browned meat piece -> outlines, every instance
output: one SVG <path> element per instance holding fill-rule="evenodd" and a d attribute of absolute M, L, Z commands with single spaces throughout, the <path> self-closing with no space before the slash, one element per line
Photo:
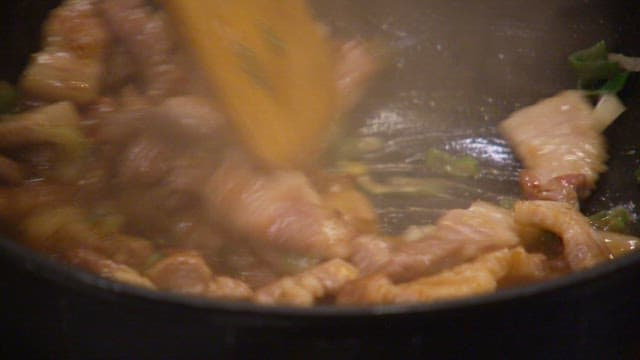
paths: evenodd
<path fill-rule="evenodd" d="M 470 206 L 468 210 L 456 209 L 448 212 L 436 222 L 436 228 L 430 236 L 449 241 L 459 241 L 463 243 L 465 255 L 474 257 L 483 252 L 495 250 L 506 247 L 511 247 L 519 244 L 522 230 L 515 223 L 512 212 L 497 206 L 481 201 L 477 201 Z"/>
<path fill-rule="evenodd" d="M 395 281 L 405 281 L 429 274 L 434 273 L 446 268 L 453 266 L 477 256 L 489 250 L 494 250 L 495 246 L 491 244 L 485 248 L 481 247 L 476 247 L 472 250 L 465 248 L 465 244 L 461 241 L 457 240 L 448 240 L 444 238 L 426 238 L 421 240 L 401 245 L 394 249 L 390 259 L 385 263 L 380 266 L 379 271 L 388 276 Z M 473 243 L 468 246 L 473 247 Z"/>
<path fill-rule="evenodd" d="M 169 172 L 171 167 L 172 157 L 172 153 L 161 139 L 146 135 L 142 135 L 132 142 L 122 154 L 119 161 L 117 161 L 118 170 L 117 179 L 124 184 L 151 184 L 161 182 Z"/>
<path fill-rule="evenodd" d="M 134 77 L 134 68 L 131 66 L 132 60 L 131 56 L 125 47 L 118 42 L 113 42 L 108 52 L 105 61 L 104 89 L 109 92 L 114 91 L 123 86 Z"/>
<path fill-rule="evenodd" d="M 353 245 L 353 253 L 349 260 L 358 268 L 361 274 L 366 275 L 376 272 L 383 268 L 390 260 L 392 256 L 392 244 L 380 237 L 375 235 L 365 235 L 354 238 Z"/>
<path fill-rule="evenodd" d="M 158 289 L 163 290 L 186 294 L 199 295 L 205 294 L 208 290 L 209 284 L 213 279 L 213 274 L 209 267 L 198 253 L 187 251 L 181 251 L 170 255 L 154 264 L 151 268 L 146 271 L 145 275 L 156 285 Z"/>
<path fill-rule="evenodd" d="M 334 294 L 347 282 L 357 278 L 358 274 L 357 269 L 350 264 L 340 259 L 334 259 L 309 270 L 294 276 L 282 278 L 274 283 L 257 290 L 254 297 L 254 301 L 263 304 L 268 304 L 272 305 L 277 304 L 301 306 L 312 306 L 319 299 Z"/>
<path fill-rule="evenodd" d="M 208 181 L 211 177 L 214 170 L 219 164 L 221 155 L 218 154 L 219 149 L 213 148 L 208 151 L 200 151 L 196 149 L 183 151 L 175 156 L 170 165 L 170 169 L 169 173 L 164 180 L 164 184 L 169 188 L 175 191 L 193 194 L 200 194 Z"/>
<path fill-rule="evenodd" d="M 128 266 L 137 270 L 144 270 L 149 260 L 156 252 L 156 248 L 150 241 L 133 236 L 121 234 L 116 234 L 104 239 L 100 245 L 100 253 L 106 256 L 114 261 Z"/>
<path fill-rule="evenodd" d="M 97 99 L 101 88 L 104 56 L 109 42 L 109 35 L 101 19 L 97 15 L 93 0 L 79 0 L 75 1 L 67 1 L 51 13 L 44 27 L 44 50 L 34 55 L 30 64 L 21 78 L 20 85 L 23 91 L 27 94 L 43 100 L 52 101 L 68 100 L 80 104 L 86 104 Z"/>
<path fill-rule="evenodd" d="M 606 170 L 606 143 L 601 131 L 601 126 L 593 114 L 593 109 L 580 91 L 565 91 L 555 96 L 515 112 L 498 127 L 501 133 L 509 142 L 527 170 L 522 176 L 521 184 L 527 197 L 534 199 L 565 201 L 575 203 L 579 197 L 586 196 L 594 187 L 599 174 Z"/>
<path fill-rule="evenodd" d="M 332 211 L 324 207 L 319 196 L 302 173 L 294 171 L 281 171 L 265 172 L 257 170 L 242 156 L 230 155 L 206 185 L 203 194 L 205 203 L 208 207 L 211 218 L 227 230 L 239 237 L 246 239 L 259 248 L 266 248 L 327 259 L 338 257 L 345 258 L 350 254 L 350 243 L 354 233 L 346 223 Z"/>
<path fill-rule="evenodd" d="M 77 249 L 66 253 L 65 258 L 70 264 L 94 273 L 105 278 L 135 286 L 151 289 L 155 289 L 154 285 L 146 278 L 133 269 L 127 266 L 111 260 L 90 250 L 82 249 Z"/>
<path fill-rule="evenodd" d="M 523 170 L 520 174 L 520 180 L 521 188 L 524 194 L 525 198 L 530 199 L 548 200 L 555 201 L 560 201 L 577 204 L 579 199 L 587 197 L 592 188 L 587 185 L 588 183 L 584 174 L 572 174 L 555 177 L 544 183 L 529 170 Z"/>
<path fill-rule="evenodd" d="M 169 255 L 156 263 L 145 273 L 160 290 L 165 290 L 182 294 L 196 295 L 214 298 L 237 299 L 244 299 L 249 298 L 252 294 L 251 289 L 242 281 L 225 277 L 215 277 L 202 257 L 198 253 L 189 251 L 180 251 Z"/>
<path fill-rule="evenodd" d="M 240 300 L 250 299 L 253 295 L 253 292 L 249 286 L 243 282 L 239 280 L 227 277 L 217 276 L 209 283 L 205 296 L 217 299 Z"/>
<path fill-rule="evenodd" d="M 378 219 L 377 215 L 373 206 L 366 196 L 351 186 L 344 184 L 335 184 L 322 194 L 322 199 L 327 208 L 334 209 L 341 212 L 347 222 L 354 227 L 355 230 L 360 233 L 375 233 L 377 229 Z"/>
<path fill-rule="evenodd" d="M 556 275 L 545 255 L 541 254 L 532 254 L 528 253 L 521 248 L 517 248 L 512 253 L 511 258 L 511 262 L 509 271 L 505 277 L 499 281 L 500 288 L 508 286 L 534 282 L 546 279 Z"/>
<path fill-rule="evenodd" d="M 107 0 L 99 3 L 99 8 L 108 26 L 115 36 L 124 46 L 130 54 L 138 71 L 142 76 L 146 95 L 157 100 L 178 92 L 185 81 L 185 76 L 177 60 L 176 44 L 164 19 L 160 12 L 156 12 L 142 0 Z"/>
<path fill-rule="evenodd" d="M 538 227 L 552 232 L 561 237 L 564 245 L 564 255 L 573 270 L 582 270 L 590 267 L 609 258 L 610 253 L 601 236 L 591 228 L 589 220 L 570 204 L 551 201 L 521 201 L 515 204 L 515 218 L 518 223 L 525 225 Z"/>
<path fill-rule="evenodd" d="M 253 250 L 241 244 L 231 242 L 227 242 L 221 252 L 223 263 L 226 269 L 236 277 L 245 282 L 252 288 L 260 288 L 276 281 L 280 276 L 263 259 L 258 257 Z"/>
<path fill-rule="evenodd" d="M 151 111 L 147 108 L 138 108 L 130 109 L 127 108 L 96 114 L 96 119 L 95 132 L 94 136 L 97 143 L 102 144 L 125 144 L 144 130 L 149 120 Z"/>
<path fill-rule="evenodd" d="M 24 181 L 25 177 L 24 171 L 21 165 L 10 159 L 4 156 L 0 155 L 0 182 L 10 185 L 20 185 Z"/>
<path fill-rule="evenodd" d="M 97 14 L 94 0 L 73 0 L 71 1 L 65 1 L 62 6 L 58 7 L 51 12 L 43 28 L 47 46 L 67 49 L 80 58 L 84 58 L 101 59 L 105 54 L 109 41 L 109 35 L 104 23 Z"/>
<path fill-rule="evenodd" d="M 17 223 L 34 211 L 39 208 L 56 206 L 62 202 L 69 194 L 69 189 L 61 186 L 51 185 L 40 182 L 31 183 L 27 182 L 21 186 L 12 188 L 0 188 L 0 217 L 4 223 Z"/>
<path fill-rule="evenodd" d="M 104 249 L 101 238 L 86 221 L 86 213 L 80 209 L 70 206 L 56 206 L 52 204 L 36 208 L 27 214 L 24 218 L 19 220 L 19 230 L 24 242 L 31 247 L 52 254 L 63 254 L 74 249 L 85 248 L 101 252 L 100 250 Z"/>
<path fill-rule="evenodd" d="M 357 40 L 351 40 L 340 45 L 338 54 L 337 73 L 337 83 L 339 99 L 338 107 L 341 113 L 349 110 L 359 101 L 363 94 L 369 81 L 379 69 L 380 65 L 371 53 L 371 48 L 364 42 Z"/>
<path fill-rule="evenodd" d="M 503 248 L 512 247 L 520 243 L 520 236 L 521 230 L 515 223 L 511 212 L 502 208 L 483 202 L 477 201 L 468 210 L 457 209 L 447 212 L 423 238 L 403 244 L 398 245 L 391 249 L 377 241 L 363 238 L 356 242 L 354 254 L 350 259 L 358 265 L 363 274 L 381 272 L 396 281 L 404 281 L 430 274 L 467 261 L 485 253 Z"/>
<path fill-rule="evenodd" d="M 344 305 L 366 305 L 441 301 L 493 292 L 497 289 L 498 281 L 508 276 L 513 272 L 517 275 L 523 273 L 534 275 L 522 266 L 522 256 L 533 256 L 526 253 L 522 248 L 518 247 L 514 249 L 505 249 L 486 254 L 471 262 L 463 264 L 435 275 L 421 278 L 410 282 L 396 285 L 386 276 L 379 274 L 356 280 L 344 286 L 340 291 L 337 297 L 337 303 Z M 542 276 L 546 274 L 537 274 L 533 276 Z"/>
<path fill-rule="evenodd" d="M 192 138 L 202 139 L 208 141 L 218 141 L 222 140 L 221 132 L 226 125 L 226 120 L 222 113 L 212 107 L 209 99 L 203 97 L 191 96 L 181 96 L 166 99 L 157 110 L 157 118 L 169 133 L 173 136 L 177 134 L 184 134 Z"/>

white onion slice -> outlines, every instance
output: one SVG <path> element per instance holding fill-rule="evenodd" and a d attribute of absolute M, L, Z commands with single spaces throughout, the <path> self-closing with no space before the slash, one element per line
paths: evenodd
<path fill-rule="evenodd" d="M 617 118 L 627 109 L 617 96 L 613 94 L 603 94 L 600 98 L 592 113 L 594 121 L 594 128 L 598 131 L 603 131 Z"/>
<path fill-rule="evenodd" d="M 630 57 L 620 54 L 611 53 L 608 57 L 608 60 L 616 63 L 625 70 L 635 72 L 640 72 L 640 58 L 636 57 Z"/>

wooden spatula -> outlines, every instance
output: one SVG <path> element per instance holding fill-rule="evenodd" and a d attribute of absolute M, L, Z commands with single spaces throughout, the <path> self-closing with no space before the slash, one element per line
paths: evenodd
<path fill-rule="evenodd" d="M 164 0 L 164 5 L 181 33 L 193 49 L 194 55 L 204 68 L 208 80 L 225 107 L 246 146 L 258 156 L 270 164 L 281 167 L 300 166 L 309 162 L 320 152 L 335 115 L 336 91 L 334 58 L 328 41 L 313 18 L 305 0 Z"/>

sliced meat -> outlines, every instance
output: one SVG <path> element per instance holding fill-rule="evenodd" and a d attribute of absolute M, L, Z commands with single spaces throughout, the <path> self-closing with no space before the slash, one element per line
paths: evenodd
<path fill-rule="evenodd" d="M 209 283 L 205 296 L 216 299 L 237 300 L 245 300 L 249 299 L 253 296 L 253 292 L 247 284 L 239 280 L 228 277 L 216 276 Z"/>
<path fill-rule="evenodd" d="M 456 209 L 448 212 L 436 222 L 436 228 L 431 236 L 448 241 L 460 241 L 465 246 L 464 253 L 468 256 L 476 256 L 481 252 L 491 251 L 506 247 L 511 247 L 519 245 L 522 229 L 516 225 L 511 211 L 502 208 L 482 201 L 477 201 L 466 210 Z"/>
<path fill-rule="evenodd" d="M 373 206 L 367 197 L 359 191 L 352 187 L 344 184 L 335 184 L 322 194 L 322 199 L 327 208 L 334 209 L 341 212 L 346 221 L 359 233 L 374 233 L 377 231 L 378 217 Z"/>
<path fill-rule="evenodd" d="M 531 256 L 519 247 L 514 249 L 505 249 L 486 254 L 471 262 L 463 264 L 435 275 L 421 278 L 410 282 L 396 285 L 387 277 L 381 274 L 373 275 L 356 280 L 344 286 L 340 291 L 337 297 L 337 304 L 346 305 L 369 305 L 403 303 L 431 302 L 455 299 L 475 295 L 490 293 L 496 290 L 499 281 L 510 275 L 511 271 L 520 272 L 524 270 L 520 264 L 523 256 Z"/>
<path fill-rule="evenodd" d="M 66 254 L 65 258 L 70 264 L 86 270 L 108 279 L 135 286 L 151 289 L 155 289 L 154 285 L 146 278 L 132 268 L 109 259 L 90 250 L 82 249 L 76 249 Z"/>
<path fill-rule="evenodd" d="M 177 51 L 175 42 L 163 16 L 160 12 L 155 11 L 142 0 L 108 0 L 100 2 L 98 6 L 105 21 L 110 29 L 131 55 L 138 73 L 141 73 L 146 95 L 155 100 L 160 100 L 172 94 L 177 94 L 185 81 L 185 76 L 177 60 Z"/>
<path fill-rule="evenodd" d="M 157 251 L 153 243 L 145 239 L 133 236 L 121 234 L 115 234 L 103 240 L 101 246 L 101 253 L 114 261 L 128 266 L 137 270 L 144 270 L 149 260 Z"/>
<path fill-rule="evenodd" d="M 196 251 L 209 261 L 215 259 L 223 243 L 223 238 L 216 234 L 208 223 L 203 219 L 196 217 L 187 216 L 178 220 L 174 226 L 174 231 L 176 238 L 175 245 L 184 249 Z"/>
<path fill-rule="evenodd" d="M 236 242 L 227 242 L 221 252 L 221 256 L 224 266 L 229 273 L 234 274 L 234 276 L 245 282 L 252 288 L 260 288 L 276 281 L 280 276 L 267 262 L 257 256 L 255 252 L 247 246 Z"/>
<path fill-rule="evenodd" d="M 520 224 L 538 227 L 551 232 L 561 237 L 564 245 L 564 256 L 573 270 L 582 270 L 593 266 L 600 262 L 607 260 L 611 255 L 600 234 L 591 228 L 589 220 L 570 204 L 559 202 L 538 200 L 540 201 L 520 201 L 515 204 L 515 219 Z"/>
<path fill-rule="evenodd" d="M 375 235 L 365 235 L 354 238 L 353 245 L 353 252 L 349 260 L 359 269 L 360 273 L 364 275 L 373 273 L 381 270 L 392 258 L 392 244 L 379 236 Z"/>
<path fill-rule="evenodd" d="M 181 96 L 169 98 L 162 102 L 157 110 L 157 118 L 161 125 L 172 135 L 179 134 L 184 134 L 192 138 L 201 139 L 209 141 L 221 141 L 224 137 L 222 132 L 226 124 L 226 120 L 222 113 L 217 110 L 211 105 L 211 101 L 207 98 L 195 96 Z"/>
<path fill-rule="evenodd" d="M 405 281 L 436 272 L 458 264 L 494 248 L 493 245 L 483 248 L 468 249 L 466 253 L 464 243 L 458 240 L 449 241 L 442 238 L 426 238 L 421 240 L 399 246 L 394 250 L 389 260 L 381 265 L 378 271 L 388 276 L 395 281 Z M 471 243 L 469 246 L 474 247 Z"/>
<path fill-rule="evenodd" d="M 379 63 L 373 56 L 371 52 L 371 47 L 364 42 L 359 40 L 350 40 L 339 45 L 337 68 L 337 83 L 339 99 L 339 112 L 345 112 L 351 109 L 361 98 L 370 80 L 378 71 L 380 67 Z"/>
<path fill-rule="evenodd" d="M 526 170 L 521 176 L 521 185 L 526 196 L 531 199 L 564 201 L 576 203 L 578 198 L 588 195 L 594 187 L 600 173 L 606 170 L 605 162 L 607 158 L 605 139 L 601 133 L 601 126 L 593 113 L 593 109 L 581 91 L 566 91 L 515 112 L 499 126 L 500 132 L 508 141 L 523 164 Z"/>
<path fill-rule="evenodd" d="M 187 251 L 181 251 L 170 255 L 159 261 L 146 271 L 146 276 L 155 284 L 158 289 L 184 294 L 199 295 L 205 294 L 209 288 L 209 284 L 213 279 L 213 274 L 209 267 L 203 258 L 195 252 Z"/>
<path fill-rule="evenodd" d="M 142 135 L 132 142 L 122 154 L 120 158 L 116 163 L 118 167 L 117 172 L 117 180 L 124 184 L 152 184 L 162 181 L 169 172 L 171 168 L 172 158 L 173 153 L 168 149 L 166 144 L 158 138 L 147 135 Z"/>
<path fill-rule="evenodd" d="M 259 248 L 269 248 L 302 255 L 308 255 L 326 259 L 347 257 L 350 252 L 350 243 L 354 234 L 350 227 L 336 214 L 323 206 L 320 197 L 303 174 L 295 171 L 279 171 L 267 172 L 256 169 L 242 156 L 230 155 L 206 185 L 203 194 L 211 219 L 238 237 L 247 239 Z"/>
<path fill-rule="evenodd" d="M 274 283 L 257 290 L 253 299 L 256 303 L 273 305 L 277 304 L 301 306 L 313 306 L 318 299 L 334 294 L 346 283 L 358 277 L 358 270 L 352 265 L 340 259 L 334 259 L 302 273 L 294 276 L 282 278 Z"/>
<path fill-rule="evenodd" d="M 350 258 L 360 269 L 365 274 L 380 272 L 388 276 L 395 281 L 406 281 L 421 276 L 427 275 L 464 262 L 491 251 L 515 246 L 520 243 L 520 235 L 521 229 L 516 225 L 511 212 L 502 208 L 483 202 L 477 201 L 468 210 L 456 209 L 448 212 L 420 239 L 391 247 L 383 245 L 379 240 L 368 238 L 359 238 L 354 247 L 354 255 Z"/>
<path fill-rule="evenodd" d="M 20 87 L 27 95 L 48 101 L 59 101 L 68 100 L 80 104 L 87 104 L 97 99 L 101 89 L 105 53 L 109 43 L 109 35 L 105 25 L 97 14 L 93 0 L 79 0 L 75 1 L 67 1 L 51 13 L 44 27 L 44 49 L 33 56 L 20 81 Z"/>
<path fill-rule="evenodd" d="M 509 286 L 535 282 L 543 280 L 559 274 L 559 272 L 555 272 L 550 262 L 544 254 L 528 253 L 522 248 L 516 248 L 512 253 L 511 258 L 511 262 L 509 271 L 505 277 L 499 281 L 500 288 Z"/>

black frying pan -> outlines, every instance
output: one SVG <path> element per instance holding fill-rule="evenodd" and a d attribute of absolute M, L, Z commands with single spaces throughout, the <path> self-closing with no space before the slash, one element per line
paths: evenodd
<path fill-rule="evenodd" d="M 131 288 L 59 265 L 8 240 L 0 240 L 0 297 L 2 301 L 0 355 L 45 358 L 122 358 L 303 357 L 371 357 L 476 358 L 482 355 L 503 358 L 637 358 L 640 354 L 640 254 L 634 254 L 590 270 L 545 283 L 503 291 L 496 294 L 442 304 L 364 308 L 320 308 L 308 309 L 271 308 L 186 298 Z M 357 34 L 384 39 L 398 56 L 354 114 L 354 131 L 386 138 L 386 151 L 373 157 L 385 172 L 420 174 L 417 153 L 432 145 L 475 155 L 485 166 L 499 170 L 475 184 L 487 192 L 515 194 L 517 164 L 492 127 L 514 109 L 574 85 L 574 77 L 566 62 L 567 54 L 604 38 L 617 51 L 640 56 L 640 8 L 634 1 L 526 0 L 450 1 L 440 0 L 318 0 L 317 10 L 341 36 Z M 610 145 L 610 171 L 601 178 L 599 190 L 582 206 L 587 213 L 640 200 L 633 173 L 638 166 L 640 123 L 640 85 L 635 78 L 622 95 L 630 110 L 606 132 Z M 56 1 L 34 0 L 1 3 L 0 78 L 15 80 L 29 54 L 38 48 L 40 22 Z M 426 222 L 436 215 L 427 209 L 464 205 L 478 194 L 472 192 L 452 203 L 434 199 L 400 200 L 376 199 L 387 230 L 394 231 L 408 224 Z"/>

